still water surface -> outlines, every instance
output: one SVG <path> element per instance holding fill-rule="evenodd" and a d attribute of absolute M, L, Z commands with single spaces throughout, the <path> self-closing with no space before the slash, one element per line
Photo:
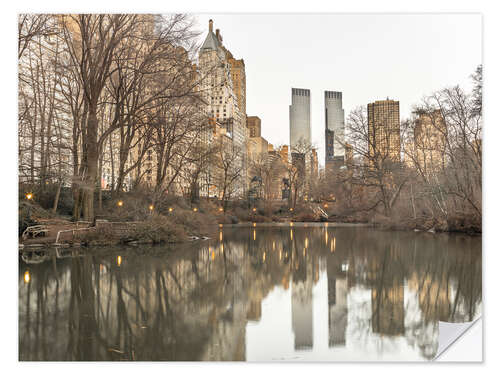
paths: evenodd
<path fill-rule="evenodd" d="M 114 247 L 75 250 L 64 249 L 22 254 L 19 264 L 19 360 L 210 360 L 214 361 L 235 360 L 259 361 L 280 360 L 332 361 L 375 360 L 430 360 L 436 355 L 439 343 L 439 322 L 469 322 L 481 315 L 481 238 L 458 235 L 382 231 L 367 227 L 317 224 L 225 226 L 219 230 L 218 238 L 170 247 Z"/>

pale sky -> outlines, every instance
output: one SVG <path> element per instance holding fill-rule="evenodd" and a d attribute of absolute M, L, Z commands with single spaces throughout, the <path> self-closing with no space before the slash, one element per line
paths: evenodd
<path fill-rule="evenodd" d="M 470 76 L 482 61 L 482 34 L 481 15 L 476 14 L 284 14 L 197 14 L 198 29 L 203 32 L 200 38 L 201 44 L 208 33 L 208 19 L 214 19 L 214 30 L 220 28 L 223 39 L 223 43 L 237 59 L 243 58 L 246 66 L 247 102 L 247 114 L 258 116 L 262 119 L 262 136 L 274 145 L 289 144 L 289 106 L 291 102 L 291 87 L 311 89 L 311 123 L 313 144 L 318 147 L 320 165 L 324 165 L 324 90 L 343 91 L 343 106 L 346 116 L 354 107 L 387 98 L 400 101 L 401 119 L 409 116 L 413 105 L 419 102 L 422 97 L 442 88 L 458 84 L 470 89 Z"/>

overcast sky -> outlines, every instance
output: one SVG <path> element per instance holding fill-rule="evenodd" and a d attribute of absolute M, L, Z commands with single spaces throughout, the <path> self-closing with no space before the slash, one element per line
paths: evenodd
<path fill-rule="evenodd" d="M 457 84 L 470 88 L 470 76 L 482 61 L 481 18 L 480 14 L 389 14 L 385 15 L 369 14 L 282 14 L 197 14 L 197 26 L 202 33 L 200 44 L 208 33 L 208 19 L 214 19 L 214 30 L 220 28 L 224 43 L 237 59 L 243 58 L 246 66 L 247 102 L 247 114 L 258 116 L 262 119 L 262 136 L 274 145 L 289 144 L 289 113 L 288 107 L 291 103 L 291 87 L 311 89 L 311 123 L 313 143 L 318 147 L 320 164 L 324 166 L 324 90 L 343 91 L 343 105 L 346 115 L 355 107 L 388 97 L 400 101 L 401 118 L 409 117 L 413 105 L 423 97 L 439 89 Z"/>

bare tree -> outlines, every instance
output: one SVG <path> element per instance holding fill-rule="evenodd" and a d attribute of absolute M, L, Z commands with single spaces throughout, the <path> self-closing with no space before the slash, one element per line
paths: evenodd
<path fill-rule="evenodd" d="M 23 183 L 27 183 L 43 192 L 49 185 L 56 184 L 57 189 L 52 207 L 53 212 L 57 209 L 60 192 L 62 185 L 70 176 L 70 159 L 68 155 L 71 140 L 68 136 L 68 110 L 60 89 L 60 65 L 64 55 L 64 45 L 56 31 L 54 19 L 48 16 L 28 15 L 20 15 L 20 41 L 19 76 L 19 171 L 20 179 Z"/>
<path fill-rule="evenodd" d="M 303 198 L 309 193 L 310 187 L 310 173 L 311 167 L 310 163 L 312 150 L 313 149 L 312 144 L 302 139 L 296 144 L 291 146 L 291 162 L 287 162 L 286 168 L 291 191 L 289 198 L 289 204 L 291 208 L 295 208 L 299 197 Z"/>
<path fill-rule="evenodd" d="M 430 213 L 432 220 L 450 222 L 458 220 L 472 224 L 480 229 L 482 206 L 482 127 L 480 86 L 480 82 L 471 94 L 467 94 L 459 87 L 444 89 L 424 98 L 421 104 L 415 107 L 415 116 L 405 122 L 405 135 L 409 146 L 405 148 L 405 155 L 418 177 L 417 196 L 412 198 L 417 199 L 417 210 L 422 212 L 420 216 L 430 216 L 425 213 Z M 423 119 L 429 119 L 423 125 Z"/>
<path fill-rule="evenodd" d="M 66 43 L 71 61 L 71 65 L 82 85 L 86 120 L 81 129 L 82 134 L 81 138 L 82 152 L 79 174 L 83 178 L 75 204 L 77 214 L 80 206 L 85 220 L 92 220 L 94 216 L 94 193 L 97 180 L 99 154 L 107 135 L 114 129 L 108 128 L 99 136 L 99 127 L 98 114 L 101 97 L 106 84 L 115 68 L 115 61 L 119 50 L 125 41 L 133 37 L 139 16 L 114 14 L 116 15 L 67 15 L 62 17 L 60 22 L 64 39 Z"/>
<path fill-rule="evenodd" d="M 187 159 L 186 165 L 182 167 L 180 176 L 188 190 L 184 194 L 188 196 L 191 203 L 195 203 L 199 198 L 201 186 L 203 183 L 203 175 L 210 167 L 215 165 L 218 151 L 218 144 L 209 144 L 199 140 L 191 149 Z"/>
<path fill-rule="evenodd" d="M 68 69 L 74 69 L 75 77 L 81 84 L 83 102 L 82 121 L 80 125 L 80 143 L 81 147 L 79 164 L 77 194 L 75 194 L 75 218 L 79 217 L 80 209 L 85 219 L 90 220 L 94 217 L 94 193 L 99 171 L 99 161 L 103 151 L 107 148 L 110 135 L 119 131 L 119 148 L 116 152 L 119 162 L 115 172 L 119 181 L 115 186 L 121 190 L 123 177 L 139 165 L 148 146 L 142 141 L 148 137 L 148 131 L 138 131 L 146 127 L 147 121 L 152 116 L 148 112 L 160 103 L 179 96 L 178 83 L 181 76 L 185 76 L 186 72 L 179 74 L 171 74 L 172 69 L 179 73 L 179 68 L 168 63 L 168 59 L 176 58 L 172 52 L 177 46 L 189 43 L 194 34 L 186 16 L 176 15 L 159 20 L 158 17 L 147 15 L 70 15 L 61 17 L 60 22 L 69 57 Z M 140 150 L 135 159 L 130 161 L 130 150 L 136 148 Z M 164 76 L 169 84 L 159 89 L 155 82 L 165 82 Z M 103 111 L 109 111 L 108 121 L 102 122 Z"/>
<path fill-rule="evenodd" d="M 346 132 L 347 134 L 345 146 L 349 145 L 360 160 L 351 167 L 353 170 L 349 177 L 352 184 L 362 186 L 372 197 L 370 204 L 370 208 L 374 208 L 382 204 L 385 216 L 390 216 L 392 208 L 400 195 L 402 189 L 408 180 L 408 176 L 405 172 L 404 168 L 398 157 L 388 146 L 390 143 L 391 132 L 382 127 L 377 135 L 383 139 L 375 139 L 373 132 L 369 129 L 366 107 L 358 107 L 349 114 L 346 123 Z"/>
<path fill-rule="evenodd" d="M 190 30 L 190 19 L 182 14 L 167 19 L 162 18 L 155 29 L 153 21 L 143 23 L 141 37 L 121 50 L 117 59 L 115 72 L 111 75 L 108 87 L 113 100 L 112 104 L 114 113 L 111 121 L 118 128 L 119 138 L 117 181 L 116 188 L 121 191 L 123 184 L 124 178 L 141 163 L 146 151 L 150 149 L 151 145 L 152 128 L 148 123 L 162 108 L 171 107 L 180 103 L 180 98 L 191 97 L 195 102 L 197 86 L 196 77 L 189 55 L 195 47 L 191 42 L 196 34 Z M 130 157 L 130 150 L 138 149 L 133 160 Z M 182 106 L 190 101 L 186 100 Z M 187 46 L 187 50 L 181 46 Z"/>
<path fill-rule="evenodd" d="M 21 59 L 25 52 L 36 39 L 42 36 L 47 37 L 53 35 L 55 32 L 52 22 L 53 18 L 49 15 L 45 14 L 20 14 L 18 17 L 18 58 Z"/>
<path fill-rule="evenodd" d="M 273 196 L 273 187 L 280 183 L 280 177 L 284 174 L 285 168 L 284 164 L 282 162 L 281 158 L 275 155 L 269 155 L 266 151 L 265 153 L 261 153 L 250 158 L 250 172 L 252 176 L 257 176 L 262 183 L 262 197 L 266 203 L 270 202 Z"/>
<path fill-rule="evenodd" d="M 241 187 L 238 182 L 243 176 L 244 171 L 241 159 L 243 156 L 243 152 L 233 141 L 233 140 L 225 136 L 220 136 L 218 142 L 218 146 L 216 154 L 216 162 L 215 166 L 217 170 L 216 181 L 215 185 L 217 186 L 220 198 L 223 204 L 224 211 L 226 211 L 228 201 L 234 196 L 241 192 Z"/>

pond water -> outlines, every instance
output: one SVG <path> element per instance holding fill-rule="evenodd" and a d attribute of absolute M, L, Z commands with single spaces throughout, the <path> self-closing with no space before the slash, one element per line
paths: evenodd
<path fill-rule="evenodd" d="M 431 360 L 436 356 L 439 343 L 439 322 L 471 322 L 481 315 L 481 238 L 462 235 L 383 231 L 363 226 L 294 223 L 283 225 L 226 225 L 218 230 L 217 238 L 168 247 L 140 246 L 48 250 L 21 253 L 19 263 L 19 360 L 48 360 L 227 361 L 294 361 L 408 361 Z"/>

